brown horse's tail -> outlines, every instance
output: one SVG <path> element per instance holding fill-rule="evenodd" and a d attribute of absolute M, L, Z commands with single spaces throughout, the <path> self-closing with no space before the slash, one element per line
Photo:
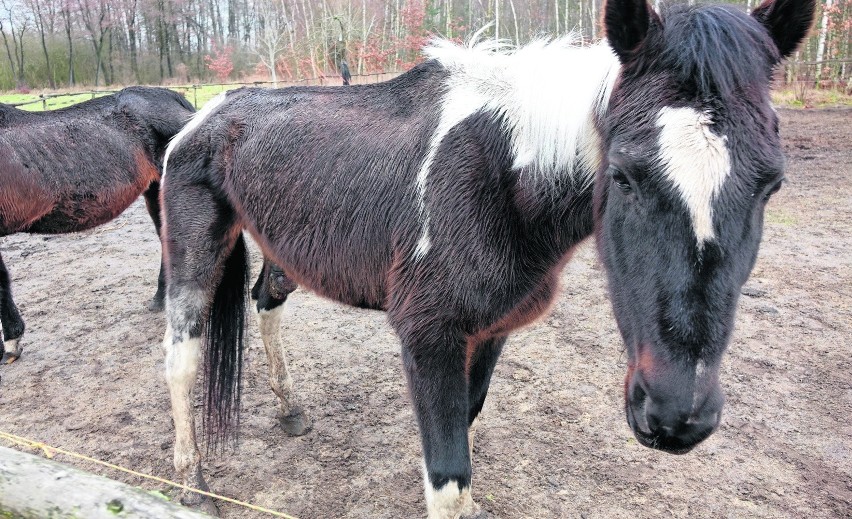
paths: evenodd
<path fill-rule="evenodd" d="M 245 342 L 247 293 L 249 286 L 249 260 L 244 238 L 240 234 L 230 255 L 225 263 L 222 278 L 217 288 L 208 314 L 205 350 L 205 408 L 203 424 L 209 446 L 217 447 L 229 437 L 229 432 L 233 430 L 235 440 L 239 417 L 243 346 Z"/>

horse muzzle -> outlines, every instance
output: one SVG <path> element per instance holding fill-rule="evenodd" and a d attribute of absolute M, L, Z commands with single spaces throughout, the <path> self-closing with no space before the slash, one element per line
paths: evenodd
<path fill-rule="evenodd" d="M 711 435 L 717 428 L 720 422 L 724 398 L 718 383 L 714 381 L 710 385 L 695 384 L 693 391 L 684 391 L 689 385 L 654 387 L 646 378 L 630 369 L 625 384 L 625 408 L 627 420 L 636 438 L 642 445 L 674 454 L 685 454 Z"/>

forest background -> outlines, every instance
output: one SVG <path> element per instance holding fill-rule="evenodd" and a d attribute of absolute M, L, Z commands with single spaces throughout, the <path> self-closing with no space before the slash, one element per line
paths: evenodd
<path fill-rule="evenodd" d="M 484 35 L 523 44 L 537 37 L 563 35 L 573 31 L 586 42 L 602 38 L 599 20 L 603 0 L 0 0 L 0 30 L 3 46 L 0 50 L 0 91 L 26 92 L 49 89 L 102 88 L 120 85 L 143 84 L 181 85 L 211 82 L 294 82 L 302 79 L 338 76 L 340 63 L 346 60 L 353 76 L 404 71 L 422 59 L 419 49 L 433 35 L 461 40 L 490 23 Z M 814 31 L 780 74 L 789 85 L 814 86 L 848 95 L 852 69 L 852 0 L 820 0 Z M 756 0 L 729 2 L 749 10 L 756 6 Z"/>

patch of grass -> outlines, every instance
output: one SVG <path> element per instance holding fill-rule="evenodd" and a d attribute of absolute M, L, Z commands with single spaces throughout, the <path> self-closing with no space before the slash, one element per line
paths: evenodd
<path fill-rule="evenodd" d="M 205 85 L 194 88 L 190 86 L 172 86 L 166 87 L 182 94 L 199 109 L 211 99 L 222 92 L 238 88 L 243 85 L 237 84 L 233 85 Z M 14 92 L 7 93 L 0 93 L 0 103 L 13 104 L 37 101 L 20 107 L 21 109 L 29 111 L 44 111 L 45 103 L 40 102 L 38 93 L 23 94 Z M 47 99 L 46 109 L 50 110 L 62 108 L 93 98 L 90 93 L 83 93 L 79 94 L 69 93 L 70 94 Z M 45 92 L 45 95 L 57 94 L 62 92 L 50 93 Z M 110 89 L 117 90 L 121 87 L 115 87 Z M 97 95 L 108 95 L 105 93 Z"/>
<path fill-rule="evenodd" d="M 764 219 L 766 223 L 774 224 L 791 227 L 797 225 L 798 222 L 796 217 L 779 209 L 770 209 L 768 208 L 765 213 Z"/>
<path fill-rule="evenodd" d="M 772 92 L 772 100 L 775 105 L 791 108 L 818 108 L 842 106 L 852 106 L 852 95 L 846 93 L 841 90 L 835 89 L 797 88 L 793 86 L 784 86 Z"/>
<path fill-rule="evenodd" d="M 25 102 L 38 101 L 18 108 L 29 111 L 43 111 L 45 108 L 45 104 L 40 101 L 38 94 L 5 93 L 7 94 L 0 94 L 0 103 L 13 104 Z M 91 93 L 83 93 L 79 94 L 69 93 L 69 95 L 47 99 L 46 108 L 50 110 L 70 106 L 92 98 Z M 108 95 L 106 93 L 95 96 Z"/>

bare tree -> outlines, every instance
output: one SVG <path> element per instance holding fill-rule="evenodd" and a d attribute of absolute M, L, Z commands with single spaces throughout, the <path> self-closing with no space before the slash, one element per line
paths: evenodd
<path fill-rule="evenodd" d="M 21 88 L 27 85 L 24 76 L 25 55 L 24 42 L 24 36 L 29 26 L 29 21 L 24 10 L 13 1 L 7 0 L 0 0 L 0 6 L 5 12 L 9 27 L 9 31 L 12 39 L 12 45 L 10 48 L 5 31 L 0 21 L 0 31 L 2 35 L 11 66 L 13 71 L 13 75 L 17 88 Z"/>
<path fill-rule="evenodd" d="M 278 58 L 287 48 L 287 44 L 290 37 L 292 24 L 283 0 L 259 0 L 255 5 L 259 26 L 257 32 L 255 52 L 259 59 L 270 72 L 273 84 L 276 88 L 278 83 L 277 70 Z"/>
<path fill-rule="evenodd" d="M 106 36 L 109 30 L 110 22 L 108 18 L 109 8 L 106 0 L 77 0 L 81 18 L 85 27 L 88 31 L 95 54 L 96 64 L 94 86 L 99 86 L 100 75 L 103 68 L 103 48 Z"/>
<path fill-rule="evenodd" d="M 828 31 L 830 21 L 829 14 L 831 10 L 833 0 L 825 0 L 825 3 L 822 7 L 823 11 L 822 15 L 816 52 L 816 73 L 815 78 L 818 83 L 821 78 L 821 74 L 823 66 L 822 62 L 824 58 L 825 54 Z"/>
<path fill-rule="evenodd" d="M 38 31 L 46 65 L 46 69 L 49 85 L 54 90 L 56 86 L 50 62 L 50 57 L 47 46 L 46 39 L 46 35 L 52 35 L 54 31 L 56 12 L 56 3 L 52 0 L 27 0 L 28 7 L 32 11 L 34 23 Z"/>

